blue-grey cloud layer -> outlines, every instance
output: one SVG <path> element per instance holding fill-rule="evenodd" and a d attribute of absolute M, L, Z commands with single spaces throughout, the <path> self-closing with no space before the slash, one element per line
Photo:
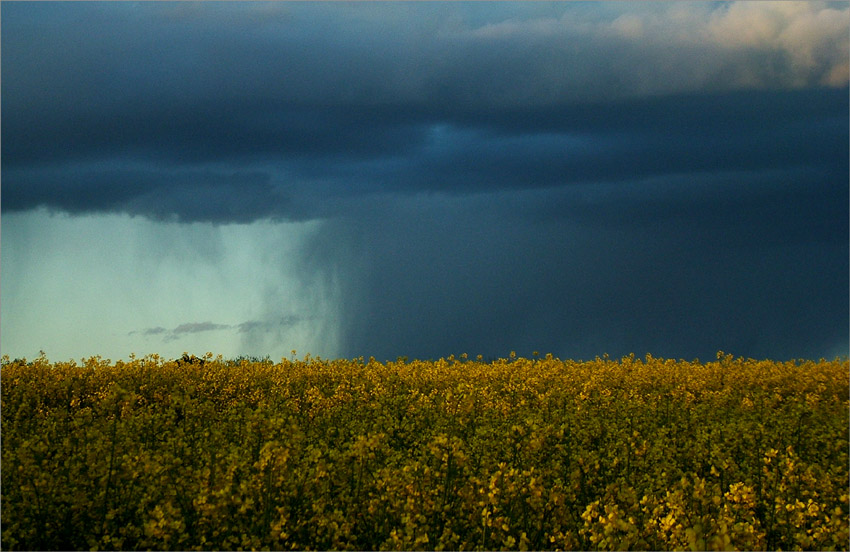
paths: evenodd
<path fill-rule="evenodd" d="M 160 219 L 225 223 L 264 219 L 325 219 L 327 224 L 305 264 L 316 270 L 342 270 L 347 288 L 344 353 L 433 356 L 464 349 L 495 354 L 498 346 L 539 348 L 571 355 L 635 349 L 688 357 L 736 344 L 744 355 L 810 355 L 847 340 L 848 110 L 847 68 L 849 11 L 845 4 L 790 3 L 550 4 L 138 4 L 7 4 L 2 7 L 3 211 L 47 207 L 75 213 L 120 212 Z M 355 270 L 344 266 L 352 254 L 369 260 Z"/>

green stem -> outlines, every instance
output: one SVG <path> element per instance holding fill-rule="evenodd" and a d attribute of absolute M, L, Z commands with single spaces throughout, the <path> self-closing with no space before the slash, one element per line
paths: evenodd
<path fill-rule="evenodd" d="M 102 509 L 101 532 L 101 539 L 106 535 L 107 522 L 107 514 L 109 502 L 109 497 L 112 485 L 112 477 L 114 466 L 115 454 L 116 446 L 117 424 L 120 411 L 120 405 L 116 402 L 111 434 L 111 439 L 110 456 L 107 479 L 104 493 L 104 497 Z"/>

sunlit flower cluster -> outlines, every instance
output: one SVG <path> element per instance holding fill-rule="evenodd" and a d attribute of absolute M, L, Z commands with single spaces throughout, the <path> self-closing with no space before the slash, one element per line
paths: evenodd
<path fill-rule="evenodd" d="M 5 549 L 388 549 L 401 550 L 594 549 L 847 549 L 850 530 L 848 495 L 848 361 L 758 361 L 721 354 L 708 363 L 629 357 L 581 362 L 546 357 L 472 360 L 465 355 L 430 361 L 325 360 L 229 361 L 211 356 L 168 361 L 154 355 L 119 363 L 94 357 L 78 364 L 2 359 L 2 544 Z"/>

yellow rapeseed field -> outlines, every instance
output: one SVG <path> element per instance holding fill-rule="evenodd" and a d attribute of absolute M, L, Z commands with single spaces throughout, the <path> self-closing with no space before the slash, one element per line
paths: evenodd
<path fill-rule="evenodd" d="M 212 356 L 169 362 L 155 355 L 117 363 L 94 357 L 80 363 L 51 363 L 43 356 L 30 361 L 2 359 L 2 545 L 4 549 L 391 549 L 395 550 L 594 549 L 848 549 L 850 522 L 848 500 L 848 360 L 775 362 L 736 358 L 722 353 L 712 363 L 629 357 L 578 362 L 553 358 L 509 358 L 488 362 L 454 357 L 426 362 L 318 359 L 233 362 Z"/>

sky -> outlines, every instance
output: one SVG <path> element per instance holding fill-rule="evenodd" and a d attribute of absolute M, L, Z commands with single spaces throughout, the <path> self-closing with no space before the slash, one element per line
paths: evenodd
<path fill-rule="evenodd" d="M 432 359 L 465 353 L 490 359 L 537 352 L 573 359 L 629 355 L 711 360 L 719 349 L 736 356 L 779 359 L 847 356 L 850 329 L 849 106 L 850 6 L 845 2 L 380 2 L 352 3 L 268 2 L 3 2 L 0 8 L 2 139 L 0 197 L 0 353 L 16 359 L 46 353 L 51 360 L 215 353 L 225 356 L 354 358 L 359 357 Z"/>

